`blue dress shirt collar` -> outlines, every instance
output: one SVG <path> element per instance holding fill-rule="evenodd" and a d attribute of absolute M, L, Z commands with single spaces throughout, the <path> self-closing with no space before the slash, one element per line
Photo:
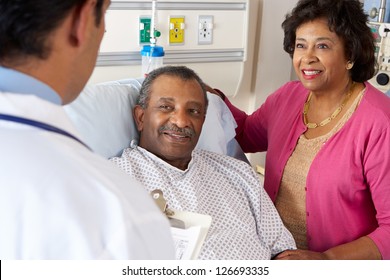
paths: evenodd
<path fill-rule="evenodd" d="M 61 99 L 59 95 L 51 88 L 47 85 L 40 81 L 30 76 L 20 72 L 13 69 L 2 67 L 0 65 L 0 91 L 21 94 L 31 94 L 50 102 L 55 103 L 53 104 L 61 105 Z"/>

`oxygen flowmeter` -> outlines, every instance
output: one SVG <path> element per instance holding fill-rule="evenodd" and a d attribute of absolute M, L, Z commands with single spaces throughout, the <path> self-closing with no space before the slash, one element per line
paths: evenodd
<path fill-rule="evenodd" d="M 142 75 L 145 77 L 153 70 L 163 65 L 163 58 L 165 54 L 163 47 L 156 45 L 157 39 L 161 33 L 156 30 L 156 0 L 152 0 L 152 13 L 150 29 L 150 45 L 144 45 L 141 51 L 142 63 Z"/>

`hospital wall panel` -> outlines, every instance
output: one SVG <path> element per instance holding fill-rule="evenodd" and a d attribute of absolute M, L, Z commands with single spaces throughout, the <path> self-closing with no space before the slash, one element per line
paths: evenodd
<path fill-rule="evenodd" d="M 203 1 L 156 1 L 156 10 L 153 14 L 152 1 L 113 1 L 106 15 L 106 32 L 102 42 L 96 68 L 91 78 L 90 83 L 102 82 L 114 79 L 119 79 L 132 77 L 137 78 L 142 76 L 141 65 L 141 51 L 143 44 L 139 44 L 139 25 L 140 17 L 155 16 L 155 28 L 162 33 L 157 39 L 157 45 L 162 46 L 165 52 L 164 64 L 179 65 L 186 65 L 192 68 L 210 85 L 221 85 L 229 96 L 233 96 L 240 92 L 240 88 L 243 76 L 251 76 L 253 61 L 252 56 L 247 55 L 253 52 L 259 1 L 255 0 L 225 0 Z M 184 17 L 185 22 L 183 43 L 173 44 L 169 42 L 169 18 L 176 16 Z M 213 16 L 212 35 L 212 44 L 198 44 L 199 22 L 198 18 L 203 15 Z"/>

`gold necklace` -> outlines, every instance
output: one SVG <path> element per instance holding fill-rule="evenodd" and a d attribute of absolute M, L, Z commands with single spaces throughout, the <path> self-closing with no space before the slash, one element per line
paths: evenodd
<path fill-rule="evenodd" d="M 354 86 L 354 82 L 353 82 L 349 89 L 349 91 L 346 95 L 342 103 L 341 104 L 330 116 L 319 123 L 312 123 L 308 122 L 307 117 L 307 113 L 309 109 L 309 106 L 312 95 L 311 91 L 307 100 L 304 105 L 303 112 L 303 116 L 304 124 L 305 124 L 307 128 L 312 129 L 319 127 L 325 126 L 327 124 L 332 120 L 337 117 L 339 113 L 340 113 L 347 102 L 353 91 Z"/>

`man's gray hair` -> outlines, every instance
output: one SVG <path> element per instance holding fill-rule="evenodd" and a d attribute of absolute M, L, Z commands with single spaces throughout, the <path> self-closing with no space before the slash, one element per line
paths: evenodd
<path fill-rule="evenodd" d="M 162 75 L 166 75 L 175 77 L 179 78 L 184 81 L 192 80 L 196 80 L 198 82 L 202 89 L 204 96 L 206 107 L 207 110 L 208 102 L 207 95 L 206 86 L 199 76 L 191 69 L 185 66 L 164 66 L 151 71 L 145 79 L 140 90 L 140 94 L 137 103 L 144 109 L 146 109 L 148 105 L 150 97 L 151 89 L 153 83 L 158 77 Z"/>

